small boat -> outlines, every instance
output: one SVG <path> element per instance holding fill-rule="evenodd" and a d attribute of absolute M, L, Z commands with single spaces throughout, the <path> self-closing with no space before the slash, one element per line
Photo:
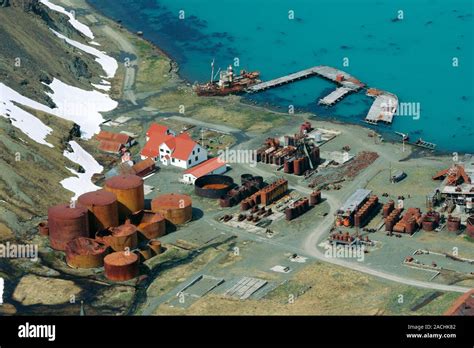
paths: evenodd
<path fill-rule="evenodd" d="M 430 149 L 432 150 L 436 148 L 436 144 L 422 140 L 422 138 L 419 138 L 414 144 L 414 145 L 425 148 Z"/>

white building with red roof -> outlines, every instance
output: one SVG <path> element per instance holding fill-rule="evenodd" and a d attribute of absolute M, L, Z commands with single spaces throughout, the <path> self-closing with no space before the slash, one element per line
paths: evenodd
<path fill-rule="evenodd" d="M 186 133 L 182 133 L 178 135 L 166 127 L 158 124 L 152 124 L 146 135 L 147 139 L 147 143 L 141 153 L 141 159 L 152 158 L 157 162 L 159 161 L 166 166 L 171 165 L 185 169 L 187 169 L 207 160 L 207 150 L 197 143 Z"/>
<path fill-rule="evenodd" d="M 199 178 L 206 175 L 217 174 L 224 174 L 227 170 L 227 166 L 226 162 L 222 160 L 218 157 L 212 158 L 192 168 L 188 169 L 184 172 L 183 178 L 183 182 L 193 184 Z"/>

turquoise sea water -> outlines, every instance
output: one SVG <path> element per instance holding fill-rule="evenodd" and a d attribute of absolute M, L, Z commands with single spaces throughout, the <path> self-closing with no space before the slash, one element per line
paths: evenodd
<path fill-rule="evenodd" d="M 241 68 L 260 71 L 263 81 L 316 65 L 328 65 L 341 68 L 369 85 L 397 94 L 401 102 L 420 106 L 420 117 L 397 116 L 391 126 L 378 126 L 389 137 L 394 131 L 409 133 L 412 139 L 421 138 L 437 143 L 439 150 L 466 152 L 474 152 L 474 108 L 473 55 L 474 33 L 473 20 L 474 0 L 233 0 L 89 0 L 91 4 L 113 19 L 120 19 L 126 27 L 134 31 L 142 30 L 146 37 L 168 52 L 180 64 L 182 76 L 190 81 L 207 81 L 210 76 L 210 63 L 214 57 L 217 65 L 224 68 L 238 56 Z M 317 107 L 317 101 L 336 87 L 333 83 L 313 78 L 249 97 L 254 100 L 271 103 L 286 108 L 290 105 L 310 110 L 321 116 L 334 118 L 346 122 L 361 123 L 373 100 L 361 93 L 351 95 L 332 108 Z M 349 58 L 349 67 L 343 67 L 343 58 Z M 395 21 L 401 9 L 404 19 Z M 458 66 L 453 68 L 453 58 L 458 58 Z M 289 11 L 294 11 L 294 19 L 289 19 Z M 184 10 L 184 19 L 179 18 L 180 10 Z"/>

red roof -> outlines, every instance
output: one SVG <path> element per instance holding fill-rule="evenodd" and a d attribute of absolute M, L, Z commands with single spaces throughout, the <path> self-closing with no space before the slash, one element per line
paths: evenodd
<path fill-rule="evenodd" d="M 172 152 L 171 156 L 178 159 L 186 161 L 188 160 L 193 150 L 197 144 L 187 133 L 182 133 L 177 136 L 169 139 L 164 142 Z"/>
<path fill-rule="evenodd" d="M 168 132 L 168 127 L 156 123 L 152 123 L 146 134 L 149 138 L 150 137 L 157 135 L 161 135 L 164 134 Z"/>
<path fill-rule="evenodd" d="M 102 130 L 96 137 L 100 140 L 118 142 L 125 145 L 126 144 L 131 141 L 131 137 L 129 135 L 122 133 L 115 133 L 107 131 Z"/>
<path fill-rule="evenodd" d="M 99 149 L 106 152 L 114 153 L 118 153 L 124 146 L 122 143 L 117 141 L 101 140 L 99 145 Z"/>
<path fill-rule="evenodd" d="M 172 135 L 169 135 L 165 133 L 158 134 L 156 133 L 151 136 L 149 140 L 144 147 L 141 152 L 141 156 L 142 155 L 146 157 L 158 157 L 159 153 L 159 146 L 168 140 L 174 138 Z"/>
<path fill-rule="evenodd" d="M 197 178 L 208 174 L 221 167 L 227 163 L 218 157 L 214 158 L 210 159 L 201 163 L 200 164 L 185 171 L 184 174 L 190 174 Z"/>

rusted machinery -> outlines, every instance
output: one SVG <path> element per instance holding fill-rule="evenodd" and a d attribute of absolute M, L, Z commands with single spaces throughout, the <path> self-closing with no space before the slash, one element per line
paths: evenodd
<path fill-rule="evenodd" d="M 472 215 L 468 217 L 466 223 L 466 234 L 472 238 L 474 238 L 474 215 Z"/>
<path fill-rule="evenodd" d="M 307 212 L 310 208 L 309 200 L 308 198 L 304 198 L 304 199 L 299 200 L 285 210 L 285 212 L 286 220 L 290 221 L 302 215 Z"/>
<path fill-rule="evenodd" d="M 366 222 L 366 221 L 371 215 L 378 204 L 378 197 L 374 195 L 368 199 L 360 209 L 358 209 L 354 216 L 354 226 L 357 227 L 362 227 Z"/>
<path fill-rule="evenodd" d="M 434 231 L 439 225 L 440 219 L 440 215 L 438 212 L 434 211 L 429 211 L 423 216 L 422 221 L 422 229 L 425 231 Z"/>
<path fill-rule="evenodd" d="M 321 191 L 316 191 L 312 192 L 309 198 L 309 202 L 310 206 L 314 206 L 319 204 L 322 202 L 322 198 Z"/>
<path fill-rule="evenodd" d="M 458 164 L 446 169 L 441 171 L 434 175 L 432 179 L 437 180 L 442 179 L 446 177 L 446 185 L 453 186 L 458 185 L 462 183 L 471 184 L 471 179 L 467 174 L 463 165 Z"/>
<path fill-rule="evenodd" d="M 132 224 L 136 226 L 138 232 L 142 234 L 144 238 L 148 239 L 152 239 L 160 237 L 166 235 L 166 222 L 164 217 L 160 213 L 156 213 L 152 211 L 146 210 L 142 210 L 131 215 L 127 222 Z"/>
<path fill-rule="evenodd" d="M 459 217 L 455 217 L 451 215 L 449 215 L 447 221 L 447 227 L 448 231 L 452 232 L 456 232 L 460 230 L 461 226 L 461 220 Z"/>
<path fill-rule="evenodd" d="M 134 175 L 119 175 L 106 180 L 104 189 L 115 194 L 117 198 L 120 222 L 123 222 L 133 213 L 144 209 L 145 202 L 144 197 L 144 182 L 141 177 Z"/>
<path fill-rule="evenodd" d="M 234 181 L 231 177 L 223 175 L 206 175 L 199 178 L 195 181 L 195 192 L 197 196 L 209 198 L 218 199 L 224 196 L 231 190 L 234 185 Z"/>
<path fill-rule="evenodd" d="M 109 280 L 116 281 L 126 281 L 135 278 L 139 275 L 139 258 L 136 254 L 132 252 L 127 252 L 121 251 L 119 252 L 115 252 L 108 255 L 104 258 L 104 267 L 105 275 Z"/>
<path fill-rule="evenodd" d="M 161 195 L 152 200 L 152 211 L 159 213 L 164 216 L 164 218 L 170 222 L 175 225 L 181 225 L 186 223 L 192 220 L 192 200 L 188 195 L 171 193 L 172 194 L 167 194 Z"/>
<path fill-rule="evenodd" d="M 136 248 L 138 244 L 137 231 L 137 226 L 130 224 L 126 224 L 116 227 L 111 227 L 105 230 L 99 231 L 96 235 L 96 240 L 97 240 L 112 248 L 115 252 L 116 251 L 132 250 Z"/>
<path fill-rule="evenodd" d="M 49 208 L 48 213 L 49 239 L 50 239 L 51 247 L 56 250 L 65 251 L 67 243 L 72 240 L 79 237 L 89 237 L 89 227 L 88 210 L 83 207 L 73 207 L 67 204 L 62 204 Z"/>
<path fill-rule="evenodd" d="M 81 237 L 73 240 L 68 243 L 66 247 L 66 261 L 69 266 L 73 268 L 95 268 L 102 267 L 104 258 L 107 252 L 108 247 L 104 244 L 92 239 L 88 238 Z"/>
<path fill-rule="evenodd" d="M 395 202 L 392 200 L 389 201 L 383 205 L 382 211 L 383 213 L 383 218 L 387 218 L 394 209 L 395 207 Z"/>
<path fill-rule="evenodd" d="M 422 221 L 422 216 L 419 208 L 409 208 L 399 222 L 397 222 L 393 228 L 393 231 L 400 233 L 406 233 L 410 235 L 417 231 Z"/>
<path fill-rule="evenodd" d="M 105 190 L 98 190 L 98 191 L 86 193 L 80 196 L 77 201 L 77 205 L 87 208 L 89 211 L 89 228 L 92 235 L 99 231 L 110 227 L 114 227 L 119 225 L 118 207 L 116 194 Z"/>
<path fill-rule="evenodd" d="M 396 223 L 399 221 L 402 210 L 401 208 L 397 208 L 393 210 L 392 210 L 385 220 L 385 230 L 390 232 L 394 230 L 393 229 Z"/>

